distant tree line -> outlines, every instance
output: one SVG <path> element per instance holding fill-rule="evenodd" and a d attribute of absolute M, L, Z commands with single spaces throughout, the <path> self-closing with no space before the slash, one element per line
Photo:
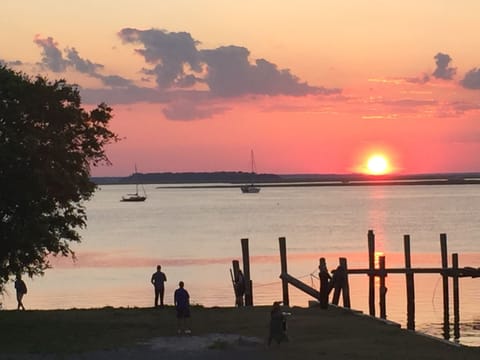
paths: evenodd
<path fill-rule="evenodd" d="M 159 173 L 136 173 L 126 177 L 118 177 L 114 178 L 110 177 L 100 178 L 93 178 L 92 180 L 98 184 L 131 184 L 135 183 L 152 184 L 169 184 L 182 183 L 186 184 L 193 183 L 231 183 L 236 184 L 253 182 L 257 183 L 272 182 L 277 182 L 282 180 L 281 176 L 273 174 L 253 174 L 245 172 L 226 172 L 191 172 L 175 173 L 171 172 Z"/>
<path fill-rule="evenodd" d="M 423 181 L 426 183 L 434 183 L 444 181 L 450 184 L 477 183 L 480 179 L 480 173 L 445 173 L 423 174 L 399 174 L 377 175 L 355 174 L 253 174 L 246 172 L 220 171 L 218 172 L 187 172 L 141 173 L 137 173 L 124 177 L 95 177 L 91 180 L 97 184 L 133 184 L 137 183 L 146 184 L 196 184 L 215 183 L 238 184 L 253 182 L 256 183 L 281 183 L 304 182 L 336 182 L 346 184 L 354 182 L 385 181 Z"/>

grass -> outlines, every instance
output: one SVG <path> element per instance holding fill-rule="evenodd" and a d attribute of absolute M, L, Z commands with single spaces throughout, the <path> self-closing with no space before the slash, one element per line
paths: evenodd
<path fill-rule="evenodd" d="M 171 307 L 160 309 L 134 308 L 117 308 L 57 310 L 43 311 L 0 311 L 0 354 L 30 353 L 43 354 L 66 354 L 133 346 L 141 342 L 155 337 L 174 336 L 176 328 L 175 310 Z M 330 308 L 326 311 L 315 308 L 292 308 L 288 323 L 290 343 L 275 344 L 268 350 L 262 347 L 258 349 L 263 358 L 273 357 L 279 359 L 299 358 L 300 353 L 302 359 L 334 358 L 338 360 L 345 359 L 449 359 L 480 359 L 480 348 L 472 348 L 451 345 L 379 322 L 368 317 L 354 315 L 341 309 Z M 192 330 L 195 335 L 214 333 L 224 333 L 258 337 L 264 339 L 268 336 L 269 307 L 241 308 L 204 308 L 196 305 L 192 309 Z M 217 351 L 228 351 L 228 346 L 220 342 L 212 344 L 211 348 Z"/>

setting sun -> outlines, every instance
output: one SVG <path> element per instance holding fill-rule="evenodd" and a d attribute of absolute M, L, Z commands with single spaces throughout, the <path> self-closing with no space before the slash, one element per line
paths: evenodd
<path fill-rule="evenodd" d="M 369 157 L 367 163 L 367 172 L 372 175 L 382 175 L 387 173 L 390 172 L 390 166 L 387 158 L 383 155 L 379 154 L 376 154 Z"/>

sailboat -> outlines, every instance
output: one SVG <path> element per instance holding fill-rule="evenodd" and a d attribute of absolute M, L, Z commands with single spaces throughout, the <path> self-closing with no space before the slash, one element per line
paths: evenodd
<path fill-rule="evenodd" d="M 252 180 L 251 184 L 243 185 L 242 184 L 241 189 L 242 193 L 259 193 L 260 191 L 260 187 L 254 185 L 253 183 L 253 179 L 256 169 L 253 150 L 251 150 L 251 176 Z"/>
<path fill-rule="evenodd" d="M 142 202 L 146 200 L 147 196 L 144 188 L 142 184 L 141 187 L 143 191 L 143 195 L 139 195 L 139 185 L 137 181 L 136 185 L 136 189 L 135 193 L 124 195 L 121 199 L 122 202 Z M 136 165 L 135 166 L 135 171 L 133 175 L 134 179 L 138 173 Z"/>

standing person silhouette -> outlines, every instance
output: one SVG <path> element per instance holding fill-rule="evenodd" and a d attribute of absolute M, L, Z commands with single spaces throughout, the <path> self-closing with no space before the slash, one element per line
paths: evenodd
<path fill-rule="evenodd" d="M 319 258 L 319 269 L 320 289 L 320 293 L 319 300 L 321 309 L 328 309 L 328 299 L 331 288 L 330 282 L 332 278 L 328 271 L 325 258 Z"/>
<path fill-rule="evenodd" d="M 270 322 L 270 330 L 267 345 L 269 348 L 273 339 L 279 344 L 283 341 L 289 341 L 287 334 L 286 335 L 287 326 L 285 314 L 282 311 L 281 306 L 281 302 L 276 301 L 273 304 L 270 315 L 271 315 Z"/>
<path fill-rule="evenodd" d="M 17 305 L 17 310 L 25 310 L 25 308 L 22 301 L 23 300 L 23 296 L 27 293 L 27 288 L 25 283 L 22 279 L 20 274 L 17 274 L 14 286 L 16 291 Z"/>
<path fill-rule="evenodd" d="M 345 269 L 340 263 L 336 269 L 332 271 L 332 280 L 330 283 L 330 290 L 334 290 L 332 301 L 333 304 L 338 305 L 340 296 L 340 294 L 342 291 L 345 284 L 346 278 L 346 273 Z"/>
<path fill-rule="evenodd" d="M 190 317 L 189 299 L 189 295 L 188 291 L 184 289 L 184 282 L 180 280 L 179 284 L 179 288 L 175 290 L 174 295 L 174 303 L 176 308 L 177 318 L 177 332 L 179 335 L 183 333 L 189 335 L 191 334 L 190 324 L 186 322 L 189 321 Z"/>
<path fill-rule="evenodd" d="M 164 307 L 164 291 L 165 289 L 164 284 L 167 280 L 166 276 L 161 270 L 161 266 L 157 264 L 157 270 L 156 272 L 152 274 L 151 281 L 154 287 L 155 297 L 154 301 L 154 305 L 157 309 L 158 305 L 159 307 L 158 303 L 159 297 L 160 299 L 160 307 Z"/>
<path fill-rule="evenodd" d="M 236 304 L 238 307 L 242 307 L 244 305 L 245 285 L 245 279 L 243 274 L 241 270 L 238 270 L 238 279 L 235 283 Z"/>

